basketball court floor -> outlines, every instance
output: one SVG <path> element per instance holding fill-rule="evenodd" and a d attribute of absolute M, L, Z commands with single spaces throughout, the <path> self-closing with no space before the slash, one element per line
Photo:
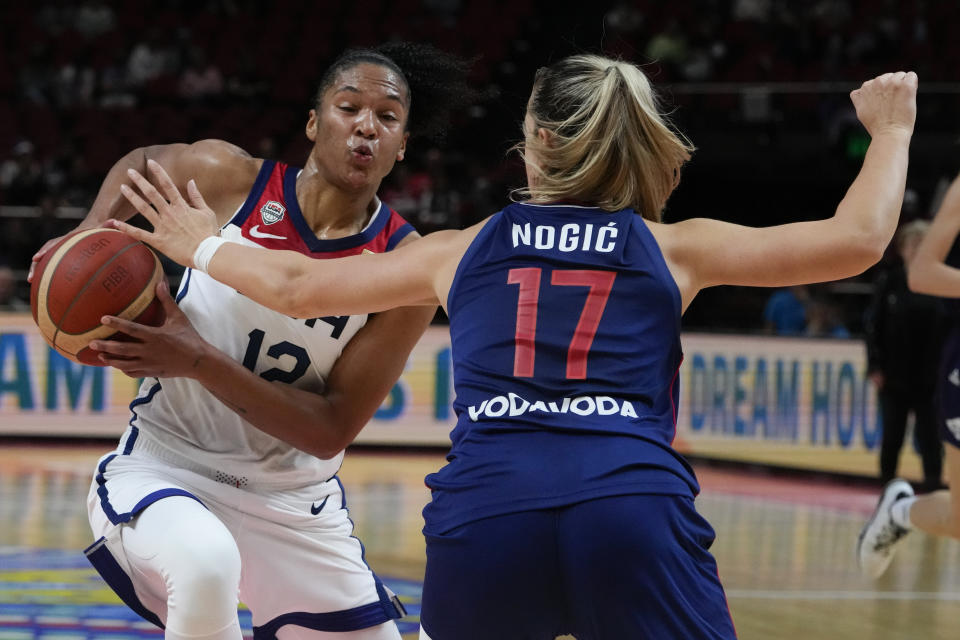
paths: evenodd
<path fill-rule="evenodd" d="M 697 506 L 718 531 L 714 549 L 740 639 L 929 640 L 957 638 L 960 619 L 960 543 L 912 535 L 904 543 L 888 574 L 875 583 L 859 576 L 852 549 L 862 521 L 873 509 L 876 491 L 816 480 L 800 480 L 698 467 L 703 490 Z M 162 633 L 127 610 L 89 567 L 80 551 L 92 541 L 85 516 L 85 498 L 94 461 L 110 447 L 25 446 L 0 443 L 0 640 L 39 638 L 62 640 L 161 637 Z M 400 596 L 410 615 L 400 623 L 405 640 L 416 638 L 424 549 L 420 511 L 429 496 L 422 477 L 443 465 L 443 455 L 349 451 L 340 475 L 346 488 L 348 504 L 369 563 Z M 241 611 L 241 621 L 249 635 L 249 614 Z"/>

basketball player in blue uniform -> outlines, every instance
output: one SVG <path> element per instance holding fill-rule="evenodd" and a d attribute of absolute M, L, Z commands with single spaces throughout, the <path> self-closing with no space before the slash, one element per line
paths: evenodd
<path fill-rule="evenodd" d="M 915 496 L 910 484 L 902 479 L 894 479 L 886 485 L 873 514 L 861 531 L 857 547 L 861 570 L 870 577 L 877 578 L 887 570 L 898 545 L 914 527 L 931 535 L 960 539 L 960 241 L 960 176 L 952 182 L 932 223 L 908 266 L 908 285 L 915 292 L 948 298 L 946 305 L 950 327 L 943 347 L 938 377 L 938 391 L 940 434 L 944 444 L 949 490 L 936 491 L 922 496 Z"/>
<path fill-rule="evenodd" d="M 632 64 L 584 54 L 562 60 L 538 72 L 525 115 L 523 152 L 529 181 L 524 198 L 465 231 L 440 231 L 394 253 L 315 263 L 291 253 L 257 251 L 215 236 L 217 228 L 197 188 L 188 189 L 189 205 L 156 164 L 149 169 L 162 194 L 140 175 L 126 197 L 155 225 L 152 232 L 114 225 L 271 307 L 294 316 L 372 311 L 413 303 L 442 304 L 450 315 L 457 417 L 447 466 L 427 478 L 433 500 L 424 510 L 427 553 L 421 636 L 435 640 L 548 639 L 567 632 L 582 640 L 641 638 L 728 639 L 736 636 L 714 560 L 708 551 L 715 533 L 693 507 L 698 485 L 692 469 L 672 447 L 677 416 L 680 316 L 700 288 L 723 284 L 783 286 L 854 275 L 879 260 L 894 231 L 902 198 L 915 111 L 916 75 L 888 74 L 868 82 L 851 95 L 859 117 L 873 138 L 861 172 L 831 219 L 756 229 L 705 219 L 662 225 L 660 215 L 692 147 L 664 121 L 645 75 Z"/>
<path fill-rule="evenodd" d="M 160 329 L 124 322 L 116 327 L 141 342 L 97 341 L 103 362 L 146 379 L 131 406 L 133 415 L 117 449 L 99 461 L 87 505 L 96 541 L 87 556 L 123 600 L 143 617 L 165 628 L 166 638 L 239 639 L 238 598 L 251 609 L 255 638 L 348 638 L 358 640 L 400 640 L 395 621 L 403 609 L 364 561 L 362 543 L 355 538 L 338 472 L 345 448 L 381 404 L 434 312 L 427 306 L 399 309 L 368 319 L 364 314 L 294 318 L 263 307 L 239 291 L 194 270 L 187 270 L 174 302 L 163 286 L 158 288 L 168 319 Z M 409 132 L 426 134 L 443 123 L 450 108 L 468 95 L 464 63 L 432 48 L 397 43 L 380 49 L 348 52 L 332 65 L 321 82 L 305 131 L 314 145 L 303 169 L 253 157 L 222 140 L 144 148 L 131 153 L 111 170 L 83 227 L 136 214 L 119 192 L 146 163 L 163 162 L 178 185 L 198 185 L 208 192 L 220 234 L 246 246 L 296 252 L 312 260 L 391 251 L 415 238 L 412 227 L 376 197 L 381 181 L 404 155 Z"/>

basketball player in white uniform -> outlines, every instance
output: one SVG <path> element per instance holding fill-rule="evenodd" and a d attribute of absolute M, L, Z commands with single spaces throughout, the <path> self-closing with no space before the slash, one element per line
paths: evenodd
<path fill-rule="evenodd" d="M 343 488 L 336 476 L 345 447 L 379 407 L 433 313 L 433 307 L 413 307 L 376 315 L 294 319 L 266 309 L 202 273 L 187 270 L 174 301 L 158 288 L 168 316 L 164 326 L 155 329 L 111 318 L 107 322 L 142 342 L 99 341 L 91 345 L 105 363 L 145 379 L 118 449 L 99 461 L 87 505 L 96 540 L 86 554 L 127 605 L 165 630 L 166 638 L 239 638 L 238 596 L 252 611 L 255 638 L 342 638 L 373 640 L 400 638 L 394 621 L 403 609 L 365 563 L 362 544 L 353 536 Z M 314 146 L 303 170 L 250 156 L 222 141 L 145 148 L 131 153 L 112 168 L 83 227 L 134 215 L 120 191 L 129 183 L 127 169 L 150 170 L 158 161 L 184 190 L 202 188 L 222 225 L 222 236 L 250 245 L 297 251 L 319 259 L 390 250 L 416 237 L 410 226 L 375 197 L 379 184 L 404 153 L 409 129 L 430 130 L 464 94 L 462 63 L 435 50 L 402 45 L 347 53 L 333 64 L 322 81 L 306 130 Z M 411 87 L 410 64 L 428 64 L 433 81 Z M 416 95 L 422 118 L 409 122 L 411 95 Z"/>

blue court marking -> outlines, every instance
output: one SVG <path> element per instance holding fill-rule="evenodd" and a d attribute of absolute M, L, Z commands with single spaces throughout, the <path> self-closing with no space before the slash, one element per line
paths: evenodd
<path fill-rule="evenodd" d="M 151 638 L 162 638 L 163 631 L 145 621 L 122 603 L 89 564 L 79 550 L 42 550 L 19 547 L 0 547 L 0 640 L 24 640 L 44 637 L 50 640 L 117 640 Z M 381 576 L 385 585 L 398 595 L 409 615 L 397 621 L 400 634 L 417 634 L 422 590 L 421 582 Z M 250 611 L 240 609 L 239 618 L 245 637 L 253 637 Z"/>

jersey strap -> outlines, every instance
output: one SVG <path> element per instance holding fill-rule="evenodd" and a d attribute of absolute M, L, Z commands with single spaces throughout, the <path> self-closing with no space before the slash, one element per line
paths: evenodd
<path fill-rule="evenodd" d="M 297 199 L 296 184 L 300 169 L 276 161 L 265 161 L 245 202 L 229 224 L 239 227 L 243 238 L 265 248 L 297 251 L 315 258 L 333 258 L 368 252 L 380 253 L 391 250 L 414 229 L 398 214 L 381 202 L 377 201 L 377 208 L 364 229 L 356 234 L 340 238 L 326 239 L 319 238 L 306 220 Z"/>

